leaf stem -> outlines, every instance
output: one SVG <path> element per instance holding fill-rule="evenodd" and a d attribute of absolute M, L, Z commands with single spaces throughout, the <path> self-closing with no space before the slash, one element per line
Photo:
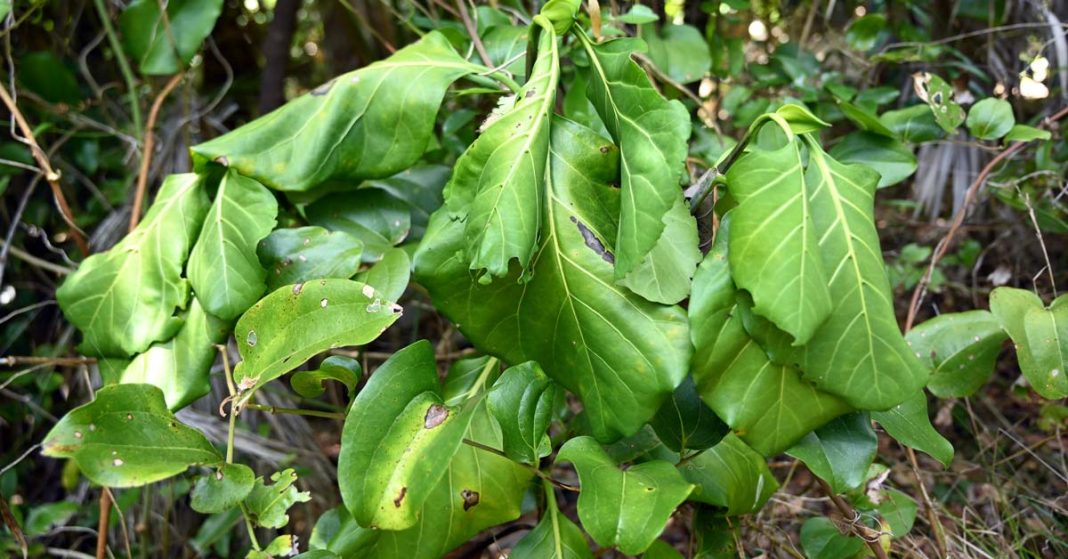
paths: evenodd
<path fill-rule="evenodd" d="M 527 469 L 546 482 L 567 491 L 575 492 L 579 492 L 579 488 L 559 481 L 532 465 L 514 460 L 501 450 L 492 447 L 467 438 L 461 440 L 466 445 L 487 452 L 511 461 Z"/>
<path fill-rule="evenodd" d="M 883 549 L 880 541 L 882 533 L 875 531 L 859 522 L 859 513 L 847 502 L 834 492 L 827 482 L 817 476 L 816 478 L 819 484 L 843 517 L 849 522 L 852 532 L 866 543 L 877 559 L 888 559 L 887 551 Z"/>
<path fill-rule="evenodd" d="M 236 390 L 232 379 L 228 356 L 227 348 L 223 345 L 217 345 L 221 355 L 225 379 L 230 396 L 227 400 L 230 404 L 228 420 L 229 420 L 227 440 L 226 463 L 233 464 L 233 456 L 236 425 L 236 414 L 234 406 L 234 399 L 236 395 Z M 224 400 L 223 404 L 227 403 Z"/>
<path fill-rule="evenodd" d="M 267 412 L 273 414 L 285 414 L 307 416 L 344 420 L 347 414 L 340 412 L 332 412 L 299 408 L 292 408 L 258 404 L 253 403 L 249 403 L 244 406 L 249 409 Z"/>
<path fill-rule="evenodd" d="M 261 547 L 255 534 L 255 529 L 252 523 L 250 513 L 243 502 L 239 504 L 244 520 L 244 523 L 253 548 L 255 551 L 261 551 Z"/>

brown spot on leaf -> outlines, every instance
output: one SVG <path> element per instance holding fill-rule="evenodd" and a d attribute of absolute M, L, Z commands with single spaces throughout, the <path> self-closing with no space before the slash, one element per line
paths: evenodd
<path fill-rule="evenodd" d="M 463 507 L 465 511 L 467 511 L 480 503 L 480 495 L 478 492 L 467 489 L 463 489 L 461 492 L 461 496 L 463 500 Z"/>
<path fill-rule="evenodd" d="M 603 146 L 599 149 L 602 154 L 606 154 L 609 153 L 610 150 L 609 146 Z"/>
<path fill-rule="evenodd" d="M 576 224 L 579 231 L 586 245 L 608 263 L 614 264 L 614 256 L 587 226 L 575 217 L 571 216 L 571 221 Z"/>
<path fill-rule="evenodd" d="M 407 490 L 407 486 L 402 486 L 397 496 L 393 501 L 394 507 L 400 508 L 404 498 L 405 498 Z"/>
<path fill-rule="evenodd" d="M 432 404 L 428 409 L 425 416 L 424 425 L 425 429 L 432 429 L 442 424 L 447 418 L 449 414 L 449 409 L 440 404 Z"/>

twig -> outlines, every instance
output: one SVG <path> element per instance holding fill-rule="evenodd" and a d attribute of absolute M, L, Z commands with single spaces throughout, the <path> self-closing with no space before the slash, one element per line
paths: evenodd
<path fill-rule="evenodd" d="M 507 454 L 500 450 L 467 438 L 462 439 L 463 444 L 498 456 L 511 461 L 527 469 L 545 481 L 564 490 L 574 492 L 579 492 L 579 488 L 556 480 L 536 467 L 532 465 L 512 460 Z"/>
<path fill-rule="evenodd" d="M 969 209 L 974 201 L 979 190 L 998 164 L 1019 152 L 1030 143 L 1025 141 L 1015 143 L 1000 153 L 983 168 L 966 192 L 963 204 L 957 212 L 946 234 L 936 247 L 927 270 L 913 292 L 904 329 L 907 333 L 913 325 L 922 300 L 938 262 L 946 253 L 954 237 L 960 228 Z M 1045 128 L 1050 124 L 1068 115 L 1068 106 L 1041 122 L 1039 128 Z"/>
<path fill-rule="evenodd" d="M 0 359 L 0 366 L 5 366 L 9 367 L 26 365 L 81 366 L 79 365 L 95 364 L 98 359 L 90 357 L 48 357 L 26 356 L 5 356 Z"/>
<path fill-rule="evenodd" d="M 859 514 L 851 505 L 835 493 L 825 481 L 817 477 L 816 478 L 825 494 L 827 494 L 839 512 L 850 524 L 853 532 L 865 542 L 878 559 L 888 559 L 887 553 L 883 548 L 880 542 L 880 533 L 858 522 Z"/>
<path fill-rule="evenodd" d="M 111 47 L 127 86 L 127 93 L 132 115 L 134 130 L 140 130 L 142 126 L 140 108 L 134 81 L 133 74 L 123 48 L 111 23 L 110 15 L 103 0 L 94 0 L 95 7 L 109 41 Z"/>
<path fill-rule="evenodd" d="M 0 238 L 0 246 L 6 246 L 9 253 L 29 264 L 60 275 L 67 275 L 73 273 L 73 269 L 58 265 L 35 256 L 13 245 L 8 245 Z"/>
<path fill-rule="evenodd" d="M 110 518 L 111 504 L 111 496 L 107 488 L 102 488 L 99 499 L 99 512 L 98 533 L 96 551 L 96 559 L 106 559 L 107 555 L 107 548 L 108 526 Z"/>
<path fill-rule="evenodd" d="M 51 188 L 62 217 L 72 229 L 71 234 L 82 253 L 87 256 L 90 252 L 84 235 L 74 222 L 73 216 L 59 183 L 60 175 L 51 167 L 46 153 L 38 144 L 32 128 L 18 108 L 14 100 L 4 86 L 0 84 L 0 97 L 11 113 L 24 137 L 19 139 L 27 144 L 43 175 Z"/>
<path fill-rule="evenodd" d="M 131 213 L 128 231 L 132 232 L 140 221 L 141 211 L 147 186 L 150 165 L 153 154 L 155 140 L 154 127 L 162 104 L 166 98 L 182 80 L 183 74 L 179 73 L 172 77 L 154 100 L 150 110 L 144 134 L 144 149 L 137 181 Z"/>
<path fill-rule="evenodd" d="M 277 407 L 277 406 L 249 403 L 244 406 L 244 408 L 267 412 L 273 414 L 284 414 L 317 417 L 344 420 L 347 414 L 340 412 L 331 412 L 298 408 Z"/>
<path fill-rule="evenodd" d="M 478 34 L 476 25 L 472 20 L 465 4 L 466 0 L 457 0 L 457 5 L 459 9 L 460 16 L 476 50 L 484 64 L 488 67 L 494 67 L 493 62 L 485 48 Z"/>
<path fill-rule="evenodd" d="M 905 450 L 914 476 L 920 489 L 921 497 L 924 504 L 925 514 L 934 533 L 935 537 L 935 542 L 941 557 L 947 557 L 948 550 L 946 542 L 945 531 L 932 501 L 926 489 L 926 487 L 920 475 L 920 471 L 917 458 L 914 450 L 910 447 L 902 445 Z"/>

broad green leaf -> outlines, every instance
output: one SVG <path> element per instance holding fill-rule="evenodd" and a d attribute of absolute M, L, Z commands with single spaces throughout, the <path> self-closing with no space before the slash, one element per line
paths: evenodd
<path fill-rule="evenodd" d="M 334 355 L 326 358 L 320 365 L 318 369 L 310 371 L 299 371 L 293 374 L 290 381 L 292 389 L 304 398 L 315 398 L 321 395 L 324 391 L 323 383 L 328 380 L 340 382 L 346 387 L 347 391 L 351 396 L 359 380 L 362 369 L 359 361 L 348 357 Z"/>
<path fill-rule="evenodd" d="M 1041 299 L 1032 292 L 1015 288 L 999 287 L 990 294 L 990 310 L 1013 341 L 1016 349 L 1018 363 L 1024 376 L 1035 390 L 1044 397 L 1051 399 L 1064 398 L 1068 393 L 1068 379 L 1065 374 L 1068 369 L 1068 336 L 1064 333 L 1068 323 L 1068 299 L 1064 296 L 1058 298 L 1048 309 L 1044 308 Z"/>
<path fill-rule="evenodd" d="M 807 174 L 810 187 L 811 206 L 824 268 L 828 273 L 830 293 L 834 294 L 832 312 L 802 351 L 801 369 L 805 377 L 823 390 L 841 397 L 845 402 L 859 409 L 885 409 L 896 405 L 925 385 L 928 373 L 907 345 L 898 327 L 874 221 L 874 191 L 877 180 L 874 171 L 858 165 L 844 165 L 827 156 L 815 141 L 806 136 L 810 161 Z M 736 219 L 733 223 L 734 232 L 740 230 L 741 226 Z"/>
<path fill-rule="evenodd" d="M 581 5 L 581 0 L 548 0 L 542 8 L 539 15 L 547 19 L 552 25 L 553 29 L 557 35 L 562 35 L 569 30 L 576 16 Z M 539 23 L 535 20 L 535 24 Z"/>
<path fill-rule="evenodd" d="M 664 217 L 665 229 L 657 243 L 632 273 L 617 283 L 650 301 L 663 304 L 675 304 L 686 298 L 689 294 L 691 287 L 691 280 L 702 257 L 700 249 L 696 222 L 689 210 L 689 206 L 681 196 Z"/>
<path fill-rule="evenodd" d="M 363 260 L 367 262 L 377 262 L 386 252 L 406 239 L 411 227 L 411 213 L 405 203 L 381 189 L 371 188 L 362 188 L 355 191 L 331 194 L 309 205 L 305 210 L 309 223 L 337 232 L 345 233 L 363 242 Z"/>
<path fill-rule="evenodd" d="M 403 171 L 389 178 L 366 182 L 366 187 L 383 190 L 395 198 L 403 201 L 409 206 L 411 228 L 408 239 L 422 239 L 431 214 L 443 204 L 443 189 L 451 175 L 452 169 L 443 165 L 421 165 Z M 525 37 L 523 44 L 525 50 Z"/>
<path fill-rule="evenodd" d="M 927 387 L 934 395 L 945 398 L 970 396 L 992 376 L 1003 342 L 1008 338 L 997 319 L 988 311 L 976 310 L 959 313 L 942 314 L 918 325 L 907 333 L 906 340 L 919 359 L 932 370 Z"/>
<path fill-rule="evenodd" d="M 205 514 L 221 513 L 237 506 L 250 494 L 255 484 L 256 478 L 254 473 L 249 467 L 242 464 L 233 464 L 225 463 L 219 465 L 217 469 L 205 475 L 198 478 L 191 494 L 190 506 L 196 511 Z"/>
<path fill-rule="evenodd" d="M 778 488 L 778 483 L 768 467 L 764 458 L 734 435 L 729 433 L 720 443 L 677 467 L 687 480 L 696 485 L 694 493 L 690 496 L 691 500 L 722 508 L 729 517 L 758 511 Z"/>
<path fill-rule="evenodd" d="M 865 544 L 863 540 L 854 536 L 842 534 L 832 520 L 826 517 L 812 517 L 805 521 L 801 528 L 800 539 L 801 545 L 809 559 L 848 559 L 858 556 L 864 550 Z"/>
<path fill-rule="evenodd" d="M 717 445 L 730 430 L 718 416 L 702 402 L 692 377 L 687 377 L 676 389 L 670 398 L 664 403 L 650 422 L 658 437 L 667 447 L 676 452 L 681 452 L 686 449 L 702 450 Z"/>
<path fill-rule="evenodd" d="M 530 29 L 526 27 L 517 26 L 509 24 L 503 25 L 495 25 L 487 29 L 482 35 L 482 40 L 493 67 L 502 67 L 505 71 L 510 72 L 515 78 L 523 78 L 526 72 L 524 57 L 528 42 Z M 479 24 L 483 23 L 480 18 Z"/>
<path fill-rule="evenodd" d="M 683 555 L 673 546 L 662 540 L 656 540 L 642 556 L 643 559 L 684 559 Z"/>
<path fill-rule="evenodd" d="M 177 73 L 185 68 L 199 49 L 201 44 L 210 34 L 222 10 L 224 0 L 171 0 L 163 4 L 157 0 L 133 0 L 120 16 L 119 22 L 127 52 L 137 59 L 142 73 L 148 75 L 165 75 Z M 165 16 L 160 10 L 165 5 Z"/>
<path fill-rule="evenodd" d="M 201 228 L 200 235 L 189 257 L 188 269 L 189 281 L 197 297 L 207 312 L 227 320 L 233 319 L 240 315 L 261 297 L 266 290 L 265 281 L 267 274 L 256 255 L 256 245 L 274 229 L 278 206 L 273 194 L 256 181 L 242 176 L 229 169 L 221 180 L 215 199 Z"/>
<path fill-rule="evenodd" d="M 856 125 L 861 131 L 865 131 L 880 136 L 893 139 L 897 137 L 894 131 L 889 128 L 880 120 L 878 116 L 847 101 L 838 98 L 838 107 L 846 117 Z"/>
<path fill-rule="evenodd" d="M 482 281 L 507 275 L 513 258 L 525 269 L 535 251 L 542 211 L 550 135 L 550 125 L 560 71 L 556 37 L 551 29 L 545 29 L 538 40 L 537 56 L 529 78 L 516 98 L 498 108 L 483 127 L 482 133 L 456 163 L 453 176 L 446 188 L 446 205 L 455 218 L 464 220 L 465 255 L 473 272 L 486 274 Z"/>
<path fill-rule="evenodd" d="M 223 164 L 274 189 L 296 191 L 307 190 L 329 179 L 357 181 L 372 178 L 385 178 L 411 166 L 423 154 L 432 134 L 436 114 L 447 89 L 452 82 L 482 68 L 466 61 L 454 51 L 444 34 L 431 31 L 417 42 L 399 50 L 389 58 L 340 76 L 248 125 L 193 148 L 194 164 L 198 169 L 213 161 Z"/>
<path fill-rule="evenodd" d="M 498 360 L 485 355 L 481 356 L 464 358 L 454 362 L 449 366 L 443 388 L 443 395 L 446 401 L 457 400 L 462 401 L 476 394 L 486 386 L 491 386 L 501 374 L 501 368 Z"/>
<path fill-rule="evenodd" d="M 854 49 L 860 51 L 869 51 L 875 46 L 880 36 L 887 25 L 887 19 L 885 15 L 881 13 L 872 13 L 859 18 L 851 22 L 846 31 L 846 42 Z"/>
<path fill-rule="evenodd" d="M 122 371 L 117 380 L 118 383 L 129 384 L 141 383 L 154 385 L 162 390 L 168 406 L 171 410 L 178 410 L 210 392 L 209 372 L 218 352 L 214 346 L 227 338 L 231 324 L 204 312 L 198 301 L 192 300 L 183 324 L 175 337 L 167 342 L 153 344 L 147 351 L 136 356 Z"/>
<path fill-rule="evenodd" d="M 881 175 L 876 188 L 883 188 L 900 183 L 913 174 L 917 168 L 917 160 L 911 148 L 895 139 L 866 132 L 856 132 L 846 136 L 830 150 L 830 155 L 842 163 L 855 163 L 865 165 L 877 171 Z"/>
<path fill-rule="evenodd" d="M 331 231 L 315 226 L 295 228 L 279 229 L 272 232 L 260 243 L 256 250 L 262 267 L 267 270 L 266 281 L 268 290 L 272 291 L 282 286 L 323 278 L 352 278 L 359 270 L 364 242 L 342 231 Z"/>
<path fill-rule="evenodd" d="M 925 452 L 938 460 L 943 466 L 948 467 L 953 457 L 954 450 L 952 444 L 936 431 L 928 416 L 926 394 L 921 390 L 890 410 L 872 413 L 872 418 L 877 422 L 895 439 L 906 446 Z"/>
<path fill-rule="evenodd" d="M 23 530 L 26 536 L 45 536 L 54 529 L 65 525 L 80 511 L 81 504 L 71 501 L 58 501 L 41 505 L 34 506 L 29 512 L 23 524 Z M 4 6 L 0 2 L 0 12 Z"/>
<path fill-rule="evenodd" d="M 918 511 L 918 506 L 915 500 L 905 493 L 895 489 L 887 488 L 883 500 L 878 507 L 879 514 L 885 519 L 890 528 L 891 536 L 896 539 L 904 537 L 911 531 Z"/>
<path fill-rule="evenodd" d="M 341 279 L 324 279 L 280 288 L 259 301 L 240 318 L 235 328 L 235 335 L 242 360 L 234 369 L 234 379 L 247 398 L 262 385 L 297 367 L 318 353 L 341 346 L 363 345 L 375 339 L 400 316 L 400 308 L 378 297 L 373 288 L 362 283 Z"/>
<path fill-rule="evenodd" d="M 914 84 L 917 95 L 928 104 L 937 124 L 942 127 L 945 132 L 953 134 L 959 126 L 965 122 L 965 111 L 954 99 L 954 89 L 939 76 L 925 72 L 914 75 Z"/>
<path fill-rule="evenodd" d="M 991 140 L 999 139 L 1009 133 L 1016 124 L 1011 104 L 1006 100 L 994 98 L 984 98 L 973 105 L 969 110 L 966 123 L 970 133 L 978 139 Z"/>
<path fill-rule="evenodd" d="M 93 482 L 110 487 L 129 487 L 140 486 L 174 476 L 195 465 L 212 465 L 222 461 L 220 454 L 200 432 L 179 422 L 167 407 L 162 391 L 154 386 L 145 384 L 120 384 L 99 388 L 94 400 L 71 411 L 56 424 L 41 443 L 44 456 L 73 459 L 82 473 Z"/>
<path fill-rule="evenodd" d="M 627 13 L 621 15 L 615 18 L 618 22 L 634 25 L 638 25 L 655 22 L 659 20 L 657 13 L 647 6 L 640 4 L 636 4 L 631 6 Z"/>
<path fill-rule="evenodd" d="M 832 126 L 815 115 L 808 108 L 796 102 L 788 102 L 771 113 L 767 113 L 758 117 L 755 122 L 760 123 L 769 120 L 775 120 L 780 119 L 785 121 L 788 125 L 793 134 L 804 134 L 817 131 Z M 755 127 L 760 124 L 754 124 Z"/>
<path fill-rule="evenodd" d="M 463 225 L 438 211 L 415 258 L 416 278 L 429 292 L 436 306 L 480 349 L 511 363 L 537 360 L 548 376 L 580 396 L 596 437 L 607 442 L 633 433 L 646 423 L 685 375 L 691 349 L 683 310 L 650 303 L 613 284 L 611 241 L 603 232 L 614 225 L 614 204 L 619 192 L 607 184 L 616 177 L 615 152 L 607 141 L 582 126 L 557 117 L 552 126 L 551 175 L 540 245 L 531 262 L 529 281 L 517 283 L 522 273 L 516 266 L 509 277 L 488 286 L 479 285 L 458 253 L 463 247 Z"/>
<path fill-rule="evenodd" d="M 1004 142 L 1041 140 L 1048 140 L 1052 137 L 1049 131 L 1026 125 L 1016 123 L 1004 137 Z"/>
<path fill-rule="evenodd" d="M 741 541 L 737 532 L 739 527 L 737 522 L 729 521 L 715 508 L 708 506 L 698 506 L 695 511 L 693 524 L 694 536 L 693 559 L 735 559 L 738 555 L 736 547 L 736 541 Z"/>
<path fill-rule="evenodd" d="M 904 141 L 915 144 L 935 140 L 943 137 L 945 133 L 935 119 L 929 106 L 924 104 L 918 104 L 898 110 L 887 111 L 879 117 L 882 123 Z"/>
<path fill-rule="evenodd" d="M 673 80 L 683 84 L 691 83 L 700 80 L 711 70 L 712 61 L 708 46 L 701 31 L 690 25 L 677 25 L 669 24 L 661 27 L 659 31 L 653 26 L 641 27 L 641 37 L 648 45 L 649 57 L 657 67 Z"/>
<path fill-rule="evenodd" d="M 581 529 L 559 510 L 553 487 L 546 482 L 545 487 L 546 501 L 545 510 L 537 526 L 523 537 L 512 549 L 508 555 L 509 559 L 592 559 L 593 555 L 590 551 L 586 538 Z"/>
<path fill-rule="evenodd" d="M 377 370 L 355 400 L 345 422 L 339 466 L 343 476 L 340 486 L 344 501 L 358 523 L 371 529 L 402 530 L 416 525 L 421 507 L 444 473 L 441 463 L 456 453 L 473 414 L 444 404 L 438 384 L 435 359 L 429 342 L 420 341 L 396 353 Z"/>
<path fill-rule="evenodd" d="M 256 479 L 254 486 L 244 501 L 244 505 L 257 525 L 266 528 L 281 528 L 286 526 L 289 521 L 288 511 L 294 504 L 311 500 L 310 492 L 304 491 L 299 491 L 295 484 L 297 480 L 297 473 L 292 469 L 287 469 L 273 473 L 270 478 L 272 484 L 267 484 L 262 477 Z"/>
<path fill-rule="evenodd" d="M 828 273 L 820 259 L 819 238 L 816 232 L 810 198 L 817 190 L 813 177 L 806 177 L 797 143 L 792 141 L 777 150 L 753 149 L 734 163 L 726 173 L 728 189 L 738 204 L 731 212 L 732 231 L 729 243 L 729 263 L 734 284 L 752 294 L 755 312 L 767 318 L 794 338 L 794 345 L 806 344 L 831 311 L 832 305 L 827 279 Z"/>
<path fill-rule="evenodd" d="M 529 361 L 505 370 L 488 394 L 488 407 L 500 425 L 503 437 L 503 449 L 509 458 L 524 463 L 537 465 L 541 458 L 549 454 L 551 446 L 547 431 L 558 400 L 563 397 L 563 393 L 555 383 L 546 376 L 537 363 Z"/>
<path fill-rule="evenodd" d="M 858 487 L 867 479 L 866 475 L 876 453 L 877 447 L 877 438 L 867 414 L 858 412 L 840 417 L 809 434 L 786 453 L 799 459 L 816 475 L 826 481 L 835 493 L 842 493 Z"/>
<path fill-rule="evenodd" d="M 643 43 L 635 39 L 616 39 L 595 45 L 581 32 L 580 38 L 589 57 L 587 95 L 619 148 L 621 157 L 621 208 L 616 245 L 614 279 L 621 280 L 633 272 L 658 242 L 666 227 L 664 218 L 682 194 L 679 185 L 684 173 L 684 162 L 687 155 L 686 141 L 690 135 L 690 119 L 684 106 L 678 101 L 667 101 L 654 88 L 645 72 L 631 57 L 632 53 L 645 50 Z"/>
<path fill-rule="evenodd" d="M 319 549 L 314 549 L 292 557 L 295 559 L 341 559 L 340 557 L 331 551 Z"/>
<path fill-rule="evenodd" d="M 82 352 L 98 356 L 126 356 L 145 351 L 152 343 L 173 337 L 181 324 L 173 315 L 176 308 L 184 307 L 188 299 L 188 284 L 182 277 L 182 270 L 208 207 L 202 178 L 193 174 L 168 175 L 153 203 L 136 229 L 108 251 L 90 256 L 63 283 L 56 292 L 56 298 L 68 320 L 83 333 Z"/>
<path fill-rule="evenodd" d="M 581 485 L 578 506 L 578 514 L 584 528 L 599 545 L 618 547 L 624 554 L 635 555 L 644 552 L 660 534 L 676 507 L 684 501 L 694 488 L 670 463 L 660 460 L 641 463 L 621 471 L 592 437 L 571 438 L 560 450 L 556 460 L 571 462 L 577 470 Z"/>
<path fill-rule="evenodd" d="M 393 248 L 384 253 L 382 259 L 367 270 L 358 274 L 356 279 L 373 287 L 380 296 L 389 301 L 398 301 L 408 287 L 411 273 L 411 260 L 407 252 L 401 248 Z"/>

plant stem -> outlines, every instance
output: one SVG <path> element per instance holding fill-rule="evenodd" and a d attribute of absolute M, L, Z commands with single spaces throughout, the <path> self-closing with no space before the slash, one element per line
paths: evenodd
<path fill-rule="evenodd" d="M 94 0 L 95 7 L 119 66 L 127 86 L 127 92 L 132 115 L 134 129 L 140 132 L 142 128 L 140 108 L 135 88 L 133 74 L 120 42 L 111 23 L 110 16 L 103 0 Z"/>
<path fill-rule="evenodd" d="M 217 345 L 221 355 L 225 379 L 230 396 L 220 406 L 230 403 L 230 408 L 228 416 L 228 430 L 227 441 L 226 464 L 233 464 L 233 457 L 236 426 L 236 413 L 233 402 L 236 395 L 236 390 L 231 375 L 227 350 L 225 346 L 221 345 Z"/>
<path fill-rule="evenodd" d="M 260 551 L 261 547 L 255 534 L 255 529 L 251 520 L 251 516 L 244 503 L 240 503 L 240 509 L 244 518 L 244 522 L 253 550 Z"/>
<path fill-rule="evenodd" d="M 99 511 L 98 534 L 96 552 L 96 559 L 105 559 L 107 556 L 107 539 L 111 505 L 110 493 L 106 488 L 102 488 L 99 500 Z"/>
<path fill-rule="evenodd" d="M 503 451 L 478 442 L 467 438 L 463 438 L 462 443 L 480 450 L 493 454 L 511 461 L 527 469 L 546 482 L 565 490 L 575 492 L 579 492 L 578 488 L 556 480 L 533 465 L 527 464 L 513 460 L 509 457 Z"/>
<path fill-rule="evenodd" d="M 244 406 L 249 409 L 267 412 L 274 414 L 285 414 L 307 416 L 344 420 L 347 414 L 340 412 L 331 412 L 298 408 L 291 408 L 257 404 L 253 403 L 249 403 Z"/>
<path fill-rule="evenodd" d="M 864 541 L 872 551 L 877 559 L 888 559 L 887 553 L 883 548 L 880 541 L 881 533 L 873 530 L 858 522 L 859 514 L 851 505 L 834 492 L 830 486 L 822 479 L 816 478 L 822 489 L 845 519 L 850 522 L 853 533 Z"/>
<path fill-rule="evenodd" d="M 142 207 L 147 188 L 148 176 L 155 145 L 154 128 L 163 102 L 170 93 L 175 89 L 184 75 L 180 73 L 172 77 L 157 96 L 152 104 L 143 136 L 143 143 L 144 147 L 135 190 L 128 230 L 131 234 L 140 221 Z"/>

